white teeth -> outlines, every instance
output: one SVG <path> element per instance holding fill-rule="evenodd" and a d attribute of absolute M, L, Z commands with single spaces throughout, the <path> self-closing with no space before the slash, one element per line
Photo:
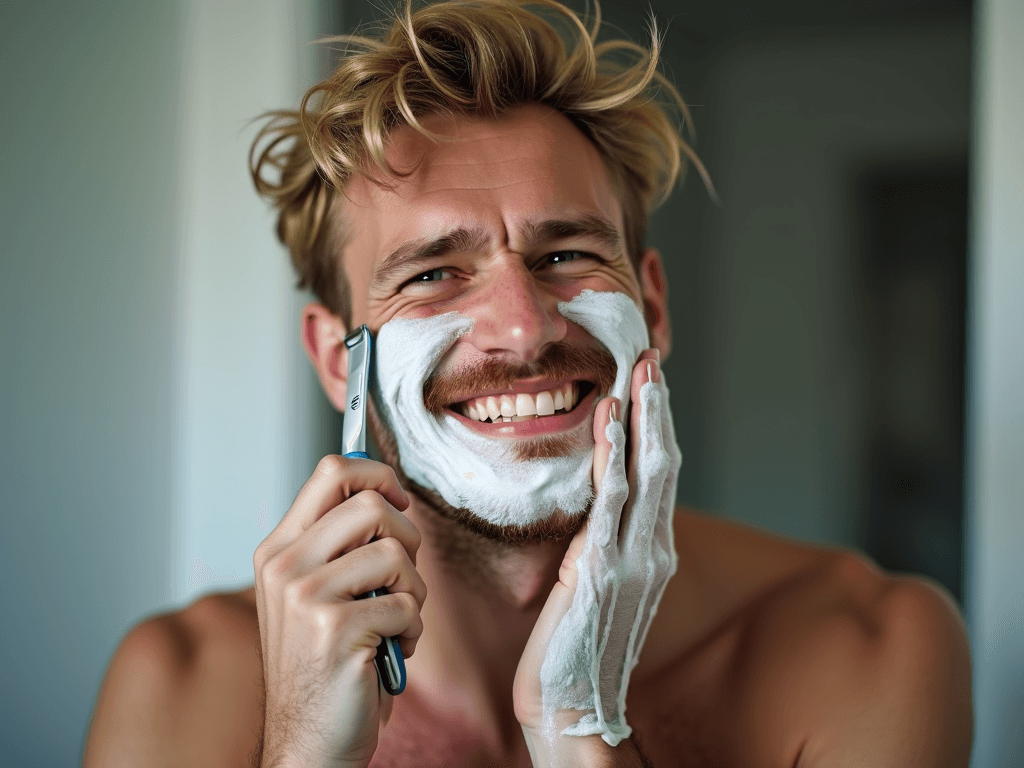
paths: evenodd
<path fill-rule="evenodd" d="M 516 397 L 516 416 L 536 416 L 538 412 L 534 398 L 532 395 L 520 393 Z"/>
<path fill-rule="evenodd" d="M 524 393 L 519 394 L 481 397 L 465 402 L 462 407 L 462 413 L 469 418 L 483 422 L 516 421 L 543 416 L 549 416 L 559 412 L 569 412 L 578 402 L 578 388 L 577 383 L 571 382 L 557 389 L 530 394 Z"/>
<path fill-rule="evenodd" d="M 545 391 L 537 393 L 535 402 L 537 415 L 542 416 L 553 415 L 555 410 L 554 400 L 550 392 Z"/>
<path fill-rule="evenodd" d="M 496 421 L 501 414 L 501 411 L 497 401 L 493 396 L 487 398 L 484 405 L 486 413 L 484 418 L 489 417 L 492 421 Z"/>

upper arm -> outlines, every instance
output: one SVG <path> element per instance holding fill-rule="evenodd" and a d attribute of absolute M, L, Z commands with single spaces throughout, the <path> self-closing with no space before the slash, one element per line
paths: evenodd
<path fill-rule="evenodd" d="M 874 767 L 967 768 L 972 735 L 971 685 L 969 652 L 963 624 L 951 600 L 938 588 L 920 579 L 881 577 L 876 596 L 863 605 L 859 617 L 846 623 L 845 631 L 832 629 L 829 672 L 818 679 L 823 683 L 815 696 L 815 721 L 805 743 L 800 766 L 827 768 L 853 765 Z"/>
<path fill-rule="evenodd" d="M 180 764 L 180 755 L 176 754 L 175 739 L 187 692 L 187 683 L 194 654 L 194 646 L 183 620 L 173 615 L 164 615 L 151 618 L 135 626 L 125 637 L 111 659 L 94 708 L 83 757 L 84 768 L 95 766 L 156 766 Z"/>

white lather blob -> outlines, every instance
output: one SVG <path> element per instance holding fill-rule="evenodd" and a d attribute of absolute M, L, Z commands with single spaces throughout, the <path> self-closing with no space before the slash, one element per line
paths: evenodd
<path fill-rule="evenodd" d="M 454 312 L 422 319 L 394 319 L 383 325 L 377 335 L 375 397 L 380 413 L 396 437 L 402 469 L 416 484 L 435 490 L 453 507 L 467 509 L 486 521 L 501 526 L 530 524 L 548 518 L 559 508 L 571 517 L 584 512 L 593 497 L 591 480 L 593 445 L 570 456 L 516 461 L 506 453 L 506 440 L 479 435 L 449 413 L 436 417 L 425 410 L 422 387 L 444 354 L 474 325 L 472 319 Z M 633 300 L 623 293 L 585 290 L 568 302 L 560 302 L 557 309 L 565 318 L 580 325 L 607 348 L 617 364 L 617 373 L 610 394 L 627 403 L 631 370 L 640 352 L 648 347 L 648 335 L 642 315 Z"/>

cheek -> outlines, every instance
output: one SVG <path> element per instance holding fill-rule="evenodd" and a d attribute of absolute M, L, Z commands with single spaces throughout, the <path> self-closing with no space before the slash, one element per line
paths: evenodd
<path fill-rule="evenodd" d="M 585 289 L 589 289 L 600 292 L 618 292 L 626 294 L 638 304 L 642 300 L 637 282 L 628 266 L 624 269 L 620 268 L 608 268 L 574 281 L 568 297 L 563 300 L 571 299 Z"/>

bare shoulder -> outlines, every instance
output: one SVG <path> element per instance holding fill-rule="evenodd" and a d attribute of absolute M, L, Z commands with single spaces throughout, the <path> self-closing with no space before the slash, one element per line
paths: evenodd
<path fill-rule="evenodd" d="M 666 591 L 659 617 L 667 604 L 675 617 L 694 611 L 693 625 L 664 619 L 662 638 L 676 640 L 674 658 L 663 652 L 658 676 L 673 693 L 657 699 L 680 713 L 679 734 L 688 728 L 704 733 L 733 729 L 743 734 L 746 754 L 720 755 L 721 741 L 700 744 L 700 753 L 709 764 L 832 766 L 837 765 L 967 766 L 971 738 L 970 663 L 965 627 L 953 600 L 943 589 L 921 578 L 887 574 L 860 553 L 794 542 L 720 519 L 680 509 L 675 526 L 680 569 Z"/>
<path fill-rule="evenodd" d="M 108 666 L 94 709 L 83 756 L 83 766 L 152 765 L 247 765 L 247 755 L 260 731 L 262 692 L 258 623 L 253 631 L 241 593 L 219 593 L 204 596 L 185 608 L 154 615 L 136 624 L 122 639 Z"/>
<path fill-rule="evenodd" d="M 819 567 L 799 577 L 752 610 L 746 623 L 752 645 L 763 657 L 754 664 L 766 690 L 792 703 L 786 716 L 788 732 L 801 737 L 801 753 L 804 765 L 862 764 L 866 765 L 967 766 L 972 734 L 970 657 L 965 627 L 953 600 L 942 588 L 922 578 L 886 574 L 860 554 L 838 551 Z"/>

